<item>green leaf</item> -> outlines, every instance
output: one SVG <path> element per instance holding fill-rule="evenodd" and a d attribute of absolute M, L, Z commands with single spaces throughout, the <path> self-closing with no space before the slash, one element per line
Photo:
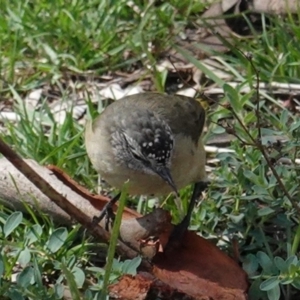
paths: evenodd
<path fill-rule="evenodd" d="M 246 271 L 249 276 L 253 276 L 256 271 L 257 271 L 258 267 L 258 262 L 256 256 L 252 254 L 248 254 L 244 260 L 243 261 L 243 269 Z"/>
<path fill-rule="evenodd" d="M 297 266 L 298 265 L 293 264 L 289 265 L 289 270 L 288 270 L 290 275 L 295 276 L 299 271 L 299 267 Z"/>
<path fill-rule="evenodd" d="M 297 257 L 294 255 L 293 255 L 289 257 L 288 258 L 286 261 L 287 266 L 289 267 L 293 265 L 295 265 L 293 266 L 297 265 L 298 261 Z"/>
<path fill-rule="evenodd" d="M 42 44 L 42 46 L 44 49 L 46 53 L 49 57 L 52 63 L 56 65 L 57 64 L 59 63 L 58 56 L 56 52 L 47 44 L 43 43 L 45 44 Z"/>
<path fill-rule="evenodd" d="M 250 99 L 253 97 L 254 91 L 249 91 L 251 92 L 239 96 L 239 101 L 242 108 L 247 104 L 249 106 L 254 110 L 256 108 L 253 103 L 252 103 Z M 253 111 L 246 115 L 249 118 L 247 122 L 251 121 L 252 123 L 256 119 L 256 115 L 254 111 Z"/>
<path fill-rule="evenodd" d="M 47 248 L 53 253 L 57 252 L 64 244 L 67 238 L 68 234 L 68 232 L 66 228 L 58 228 L 52 233 L 46 245 L 47 245 Z"/>
<path fill-rule="evenodd" d="M 300 278 L 299 277 L 295 277 L 297 278 L 294 278 L 291 284 L 292 284 L 292 286 L 299 290 L 300 290 Z"/>
<path fill-rule="evenodd" d="M 278 276 L 274 276 L 270 277 L 270 278 L 266 280 L 261 283 L 260 288 L 261 290 L 266 291 L 270 290 L 279 285 L 279 281 Z"/>
<path fill-rule="evenodd" d="M 90 270 L 89 271 L 101 274 L 101 275 L 104 274 L 105 270 L 103 268 L 97 267 L 89 267 L 87 268 L 86 269 L 86 270 Z"/>
<path fill-rule="evenodd" d="M 247 113 L 244 118 L 244 122 L 245 124 L 254 123 L 256 120 L 256 116 L 254 112 L 253 111 L 248 113 Z"/>
<path fill-rule="evenodd" d="M 216 123 L 221 119 L 227 118 L 232 116 L 231 112 L 226 108 L 222 108 L 222 107 L 220 108 L 211 114 L 213 115 L 210 116 L 210 120 Z"/>
<path fill-rule="evenodd" d="M 205 74 L 208 77 L 221 87 L 222 86 L 223 86 L 225 82 L 219 77 L 215 75 L 215 73 L 205 66 L 203 63 L 196 59 L 194 55 L 190 55 L 192 54 L 188 51 L 182 48 L 175 45 L 174 46 L 174 47 L 178 52 L 182 54 L 184 58 L 185 58 L 189 61 Z"/>
<path fill-rule="evenodd" d="M 254 300 L 260 300 L 265 298 L 264 295 L 266 293 L 260 290 L 261 279 L 259 278 L 258 278 L 254 280 L 249 289 L 248 293 L 249 299 Z"/>
<path fill-rule="evenodd" d="M 135 276 L 137 273 L 137 269 L 141 262 L 141 257 L 139 256 L 136 257 L 130 260 L 125 260 L 124 263 L 122 270 L 125 274 L 129 274 Z"/>
<path fill-rule="evenodd" d="M 274 210 L 269 207 L 266 207 L 259 209 L 257 213 L 258 213 L 258 216 L 266 216 L 275 212 L 275 210 Z"/>
<path fill-rule="evenodd" d="M 242 106 L 240 100 L 239 94 L 237 93 L 236 89 L 231 86 L 228 84 L 224 84 L 223 87 L 224 93 L 225 95 L 228 99 L 230 103 L 232 108 L 236 113 L 240 113 Z"/>
<path fill-rule="evenodd" d="M 279 300 L 280 298 L 280 289 L 279 285 L 274 286 L 272 289 L 271 289 L 267 291 L 268 299 L 271 300 Z"/>
<path fill-rule="evenodd" d="M 293 282 L 293 278 L 289 277 L 284 278 L 280 279 L 280 284 L 285 285 L 291 284 Z"/>
<path fill-rule="evenodd" d="M 31 258 L 31 254 L 28 248 L 26 247 L 25 249 L 21 251 L 18 257 L 18 261 L 22 267 L 24 267 L 29 263 Z"/>
<path fill-rule="evenodd" d="M 280 123 L 283 124 L 287 124 L 289 119 L 289 113 L 287 109 L 283 109 L 280 116 Z"/>
<path fill-rule="evenodd" d="M 98 298 L 98 292 L 93 298 L 92 288 L 90 289 L 92 290 L 86 289 L 84 292 L 83 299 L 91 300 L 98 299 L 97 296 Z"/>
<path fill-rule="evenodd" d="M 34 281 L 34 272 L 32 267 L 25 267 L 22 272 L 17 276 L 17 284 L 23 287 L 23 288 L 27 288 L 30 285 L 31 281 Z"/>
<path fill-rule="evenodd" d="M 12 233 L 15 228 L 19 226 L 22 221 L 23 217 L 23 216 L 22 212 L 13 212 L 8 218 L 4 225 L 3 231 L 5 236 L 6 237 L 7 237 Z"/>
<path fill-rule="evenodd" d="M 267 274 L 272 274 L 274 269 L 273 264 L 273 263 L 267 254 L 261 251 L 259 251 L 256 255 L 259 263 L 263 269 Z"/>
<path fill-rule="evenodd" d="M 61 269 L 63 272 L 67 280 L 69 288 L 71 293 L 72 299 L 76 300 L 80 300 L 81 299 L 79 290 L 78 289 L 74 276 L 74 275 L 67 267 L 67 266 L 62 263 L 61 264 Z"/>
<path fill-rule="evenodd" d="M 26 233 L 25 237 L 27 240 L 27 245 L 30 245 L 35 242 L 39 239 L 42 233 L 42 227 L 38 224 L 34 224 L 33 226 L 29 227 Z"/>
<path fill-rule="evenodd" d="M 44 287 L 43 278 L 42 279 L 41 269 L 40 271 L 41 266 L 39 265 L 36 257 L 34 257 L 33 260 L 33 265 L 34 275 L 35 281 L 37 286 L 41 288 Z"/>
<path fill-rule="evenodd" d="M 300 126 L 300 121 L 298 121 L 294 123 L 290 126 L 290 132 L 291 132 L 299 128 Z"/>
<path fill-rule="evenodd" d="M 74 267 L 72 270 L 72 272 L 74 276 L 74 278 L 78 288 L 82 288 L 83 284 L 85 280 L 85 273 L 82 271 L 83 270 L 77 267 Z"/>
<path fill-rule="evenodd" d="M 222 134 L 226 132 L 226 131 L 223 127 L 216 125 L 211 131 L 212 133 L 217 134 Z"/>
<path fill-rule="evenodd" d="M 240 222 L 245 216 L 244 213 L 241 213 L 238 215 L 229 214 L 228 216 L 232 221 L 232 222 L 236 224 Z"/>
<path fill-rule="evenodd" d="M 282 272 L 286 272 L 288 268 L 288 267 L 285 261 L 280 257 L 276 256 L 274 259 L 274 263 L 277 268 Z"/>
<path fill-rule="evenodd" d="M 54 291 L 56 298 L 61 299 L 63 298 L 64 292 L 64 286 L 62 284 L 58 284 L 58 283 L 54 285 Z"/>
<path fill-rule="evenodd" d="M 259 186 L 261 185 L 260 178 L 251 171 L 246 169 L 243 171 L 243 175 L 253 183 Z"/>
<path fill-rule="evenodd" d="M 129 259 L 128 259 L 122 262 L 122 264 L 121 273 L 126 274 L 127 274 L 128 270 L 130 267 L 131 260 Z"/>
<path fill-rule="evenodd" d="M 12 300 L 25 300 L 25 299 L 22 294 L 23 293 L 21 293 L 15 289 L 13 290 L 11 290 L 7 292 L 7 296 Z"/>
<path fill-rule="evenodd" d="M 122 273 L 122 268 L 124 263 L 122 262 L 118 259 L 113 258 L 115 259 L 113 259 L 111 270 L 112 268 L 112 272 L 117 273 Z"/>

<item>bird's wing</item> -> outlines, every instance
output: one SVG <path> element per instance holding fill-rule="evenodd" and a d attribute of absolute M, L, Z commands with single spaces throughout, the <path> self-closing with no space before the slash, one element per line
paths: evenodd
<path fill-rule="evenodd" d="M 149 98 L 148 99 L 146 92 L 143 96 L 143 101 L 147 101 L 147 108 L 151 110 L 160 117 L 166 120 L 174 134 L 181 134 L 189 136 L 190 135 L 195 143 L 197 143 L 202 133 L 204 127 L 205 121 L 205 111 L 201 104 L 196 100 L 192 98 L 179 95 L 171 95 L 157 94 L 154 98 L 153 93 L 149 94 Z"/>

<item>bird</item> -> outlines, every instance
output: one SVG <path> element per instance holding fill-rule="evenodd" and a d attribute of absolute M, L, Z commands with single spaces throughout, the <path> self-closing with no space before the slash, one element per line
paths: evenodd
<path fill-rule="evenodd" d="M 178 191 L 187 185 L 194 184 L 194 191 L 185 218 L 181 221 L 182 228 L 187 229 L 196 200 L 207 185 L 207 178 L 205 170 L 206 156 L 202 138 L 202 134 L 205 122 L 205 111 L 200 102 L 192 98 L 180 95 L 170 95 L 152 92 L 147 92 L 127 96 L 110 104 L 95 120 L 87 122 L 85 132 L 85 143 L 87 154 L 96 170 L 108 184 L 118 189 L 122 188 L 124 183 L 128 181 L 127 188 L 128 193 L 134 195 L 153 195 L 157 196 L 166 195 L 173 192 L 178 196 Z"/>

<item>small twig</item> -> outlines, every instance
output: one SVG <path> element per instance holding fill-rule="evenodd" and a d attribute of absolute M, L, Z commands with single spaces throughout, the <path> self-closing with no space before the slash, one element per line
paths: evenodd
<path fill-rule="evenodd" d="M 298 213 L 300 213 L 300 207 L 299 207 L 297 202 L 293 199 L 287 190 L 280 177 L 269 158 L 268 153 L 267 153 L 265 148 L 262 144 L 261 139 L 261 125 L 260 121 L 259 102 L 259 73 L 257 69 L 253 63 L 251 55 L 246 57 L 247 58 L 251 65 L 256 75 L 256 80 L 257 84 L 256 88 L 257 106 L 256 110 L 257 122 L 258 133 L 259 139 L 255 141 L 256 144 L 258 148 L 262 153 L 266 161 L 277 181 L 280 187 L 283 191 L 286 196 L 290 201 Z"/>
<path fill-rule="evenodd" d="M 264 146 L 262 145 L 261 140 L 261 129 L 259 109 L 259 75 L 250 57 L 241 52 L 244 57 L 246 57 L 250 63 L 252 68 L 254 69 L 257 79 L 257 85 L 256 89 L 257 103 L 256 116 L 258 117 L 257 124 L 259 132 L 259 138 L 255 139 L 250 133 L 245 126 L 242 121 L 236 113 L 232 110 L 233 115 L 242 127 L 253 143 L 261 152 L 277 181 L 280 187 L 285 195 L 289 200 L 296 211 L 300 214 L 300 208 L 297 203 L 291 196 L 287 190 L 280 177 L 269 158 Z"/>
<path fill-rule="evenodd" d="M 252 56 L 251 55 L 247 55 L 246 57 L 250 63 L 255 73 L 256 77 L 256 88 L 255 86 L 256 94 L 256 99 L 257 101 L 255 113 L 257 119 L 256 126 L 256 127 L 258 130 L 259 143 L 261 144 L 261 136 L 262 138 L 261 129 L 260 115 L 260 111 L 259 102 L 260 104 L 259 97 L 259 87 L 260 83 L 259 78 L 259 72 L 255 67 L 252 60 Z"/>
<path fill-rule="evenodd" d="M 226 130 L 227 134 L 230 129 L 231 131 L 229 133 L 237 138 L 243 145 L 250 146 L 255 146 L 255 144 L 248 143 L 241 139 L 232 128 L 225 127 L 224 125 L 220 124 L 216 123 L 218 122 L 211 121 L 211 123 L 215 124 L 221 127 Z M 224 108 L 229 110 L 227 106 L 226 105 L 218 104 Z M 240 124 L 246 132 L 247 128 L 242 124 Z M 233 115 L 236 117 L 235 111 L 234 113 L 232 110 Z M 250 137 L 251 139 L 251 134 Z"/>
<path fill-rule="evenodd" d="M 252 136 L 236 113 L 232 110 L 232 112 L 235 118 L 239 123 L 245 131 L 252 141 L 254 146 L 256 146 L 258 149 L 262 154 L 271 170 L 276 179 L 278 183 L 278 184 L 284 193 L 287 198 L 289 199 L 293 206 L 297 211 L 300 215 L 300 208 L 297 203 L 290 195 L 283 183 L 280 177 L 269 158 L 264 146 L 263 146 L 261 142 L 261 137 L 257 140 Z"/>

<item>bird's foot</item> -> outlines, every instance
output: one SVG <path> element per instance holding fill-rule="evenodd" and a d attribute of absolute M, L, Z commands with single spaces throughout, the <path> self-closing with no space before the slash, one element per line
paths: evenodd
<path fill-rule="evenodd" d="M 189 226 L 189 218 L 186 216 L 179 224 L 175 225 L 172 231 L 167 244 L 165 247 L 165 251 L 166 251 L 177 248 L 182 244 L 182 241 L 187 230 Z"/>
<path fill-rule="evenodd" d="M 192 214 L 196 201 L 200 196 L 203 191 L 207 188 L 208 183 L 203 181 L 201 182 L 197 182 L 194 187 L 192 196 L 189 205 L 186 216 L 183 219 L 179 224 L 175 226 L 169 238 L 169 240 L 165 248 L 165 252 L 171 249 L 178 248 L 182 243 L 182 241 L 187 230 L 189 226 Z"/>
<path fill-rule="evenodd" d="M 107 231 L 112 227 L 115 217 L 115 215 L 113 211 L 113 206 L 118 200 L 120 196 L 120 194 L 118 194 L 108 202 L 106 204 L 103 208 L 99 216 L 94 216 L 93 219 L 92 223 L 95 224 L 99 224 L 105 217 L 105 228 Z"/>

